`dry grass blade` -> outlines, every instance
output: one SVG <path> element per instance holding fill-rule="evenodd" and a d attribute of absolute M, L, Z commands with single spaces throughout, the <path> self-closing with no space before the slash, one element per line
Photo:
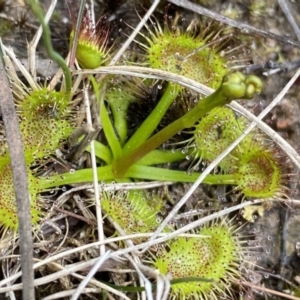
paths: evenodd
<path fill-rule="evenodd" d="M 96 158 L 95 153 L 94 142 L 93 139 L 90 143 L 91 153 L 91 157 L 93 173 L 94 185 L 94 193 L 95 197 L 96 213 L 97 217 L 98 233 L 99 241 L 103 241 L 104 239 L 103 225 L 102 210 L 101 212 L 100 196 L 99 189 L 97 189 L 98 184 L 97 167 Z M 90 103 L 88 95 L 87 88 L 84 88 L 83 95 L 84 93 L 84 99 L 85 103 L 86 111 L 87 124 L 92 128 L 93 128 L 91 112 L 90 107 Z M 101 245 L 100 250 L 100 254 L 103 255 L 105 254 L 105 247 Z"/>
<path fill-rule="evenodd" d="M 261 291 L 266 292 L 273 295 L 279 296 L 285 299 L 298 300 L 300 299 L 299 297 L 296 297 L 288 294 L 282 293 L 278 291 L 269 289 L 265 287 L 263 287 L 243 281 L 243 282 L 240 283 L 244 285 L 244 286 L 248 286 L 255 290 L 255 289 Z"/>
<path fill-rule="evenodd" d="M 120 58 L 133 40 L 140 31 L 144 25 L 151 16 L 154 11 L 158 5 L 160 1 L 161 0 L 155 0 L 145 15 L 132 33 L 116 54 L 112 59 L 109 64 L 111 66 L 115 65 L 115 64 Z"/>
<path fill-rule="evenodd" d="M 296 41 L 289 39 L 283 37 L 279 35 L 273 33 L 258 29 L 254 27 L 244 23 L 238 22 L 234 20 L 216 13 L 199 5 L 193 3 L 186 0 L 167 0 L 170 2 L 181 7 L 183 7 L 190 10 L 218 21 L 225 24 L 238 28 L 242 30 L 243 34 L 255 35 L 267 38 L 275 39 L 284 44 L 289 44 L 296 47 L 300 48 L 300 43 Z"/>
<path fill-rule="evenodd" d="M 110 256 L 111 251 L 107 251 L 104 255 L 103 254 L 95 264 L 83 281 L 81 282 L 75 292 L 72 296 L 70 300 L 77 300 L 80 295 L 89 282 L 101 266 Z"/>
<path fill-rule="evenodd" d="M 68 290 L 56 293 L 46 297 L 41 300 L 49 300 L 60 299 L 64 297 L 68 297 L 72 296 L 75 291 L 73 288 L 72 290 Z M 101 289 L 99 288 L 86 288 L 82 290 L 82 294 L 88 294 L 92 293 L 99 294 L 101 293 Z"/>
<path fill-rule="evenodd" d="M 282 10 L 291 26 L 298 40 L 299 42 L 300 40 L 300 30 L 294 18 L 291 13 L 285 0 L 278 0 L 278 2 Z"/>
<path fill-rule="evenodd" d="M 29 71 L 35 79 L 36 75 L 36 58 L 35 56 L 36 52 L 36 48 L 40 39 L 42 35 L 42 26 L 40 26 L 33 39 L 32 40 L 28 45 L 28 57 L 29 67 Z M 49 21 L 56 6 L 57 2 L 57 0 L 52 0 L 46 15 L 45 16 L 45 23 L 47 24 Z"/>
<path fill-rule="evenodd" d="M 35 299 L 35 294 L 33 282 L 34 276 L 33 267 L 33 250 L 32 231 L 30 209 L 30 200 L 28 186 L 26 166 L 23 151 L 22 139 L 19 128 L 19 124 L 12 95 L 7 77 L 4 68 L 3 62 L 1 56 L 0 63 L 0 100 L 1 111 L 5 127 L 8 145 L 10 153 L 11 163 L 13 174 L 14 189 L 16 198 L 19 223 L 21 257 L 23 292 L 22 292 L 24 300 L 30 300 Z"/>

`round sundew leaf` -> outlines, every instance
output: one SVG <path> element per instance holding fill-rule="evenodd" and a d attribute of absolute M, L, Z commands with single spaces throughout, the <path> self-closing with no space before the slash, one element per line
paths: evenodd
<path fill-rule="evenodd" d="M 243 132 L 246 127 L 247 123 L 245 119 L 236 117 L 231 109 L 224 107 L 219 108 L 215 108 L 209 112 L 206 116 L 203 117 L 195 127 L 194 134 L 194 142 L 197 153 L 203 159 L 211 162 L 233 143 Z M 235 169 L 238 164 L 238 160 L 242 153 L 239 149 L 247 149 L 251 146 L 253 137 L 250 133 L 241 143 L 237 148 L 236 148 L 226 157 L 219 164 L 222 170 L 228 173 L 235 173 Z"/>
<path fill-rule="evenodd" d="M 18 220 L 16 204 L 14 188 L 12 171 L 9 159 L 4 159 L 9 163 L 1 165 L 0 180 L 0 187 L 1 185 L 0 196 L 1 200 L 0 205 L 0 225 L 5 229 L 13 231 L 18 231 Z M 39 209 L 37 202 L 37 193 L 40 192 L 38 181 L 38 179 L 32 176 L 30 170 L 28 170 L 28 180 L 31 205 L 30 211 L 32 219 L 32 224 L 35 225 L 39 222 L 42 213 Z"/>
<path fill-rule="evenodd" d="M 18 103 L 19 110 L 22 117 L 27 119 L 30 121 L 38 114 L 44 114 L 44 117 L 48 115 L 57 118 L 63 117 L 66 113 L 66 109 L 69 104 L 68 96 L 62 92 L 58 92 L 54 90 L 49 91 L 46 87 L 39 89 L 33 90 L 28 94 L 26 98 Z"/>
<path fill-rule="evenodd" d="M 152 195 L 148 197 L 144 191 L 135 191 L 133 190 L 128 192 L 128 194 L 122 195 L 123 194 L 109 195 L 110 194 L 105 195 L 101 201 L 102 208 L 105 210 L 107 216 L 111 217 L 113 220 L 119 224 L 127 234 L 153 232 L 158 226 L 161 221 L 160 217 L 158 215 L 161 210 L 163 203 L 162 199 L 156 195 Z"/>
<path fill-rule="evenodd" d="M 20 115 L 22 116 L 20 123 L 20 130 L 22 135 L 24 146 L 24 152 L 25 158 L 28 163 L 32 163 L 33 160 L 50 154 L 51 152 L 59 147 L 61 141 L 67 138 L 71 134 L 74 129 L 71 120 L 70 115 L 67 109 L 68 103 L 68 99 L 63 92 L 49 91 L 45 88 L 34 90 L 19 104 Z"/>
<path fill-rule="evenodd" d="M 166 33 L 160 33 L 153 37 L 152 40 L 147 48 L 147 56 L 150 67 L 172 72 L 177 73 L 207 85 L 212 88 L 217 88 L 220 84 L 224 75 L 226 75 L 228 71 L 225 65 L 224 58 L 211 47 L 205 47 L 205 42 L 199 38 L 196 38 L 188 34 L 182 34 L 176 35 L 168 32 Z M 203 47 L 203 49 L 185 59 L 186 56 L 191 54 L 194 50 L 200 47 Z"/>
<path fill-rule="evenodd" d="M 243 251 L 238 241 L 233 232 L 235 228 L 223 221 L 221 224 L 213 224 L 212 226 L 203 228 L 199 231 L 199 235 L 208 237 L 190 238 L 180 237 L 175 239 L 168 244 L 165 249 L 159 252 L 153 265 L 159 270 L 161 274 L 165 274 L 170 273 L 173 278 L 197 277 L 214 280 L 212 282 L 183 282 L 172 286 L 172 295 L 179 299 L 218 299 L 218 294 L 226 291 L 228 282 L 223 284 L 223 280 L 229 280 L 233 281 L 238 278 L 238 271 L 235 269 L 239 262 L 239 257 Z"/>
<path fill-rule="evenodd" d="M 251 147 L 244 151 L 242 156 L 239 162 L 239 167 L 237 171 L 238 175 L 238 187 L 243 193 L 246 196 L 257 198 L 271 198 L 275 196 L 277 192 L 281 191 L 282 183 L 282 174 L 280 165 L 276 157 L 274 152 L 265 148 L 264 146 L 253 143 L 252 147 Z"/>

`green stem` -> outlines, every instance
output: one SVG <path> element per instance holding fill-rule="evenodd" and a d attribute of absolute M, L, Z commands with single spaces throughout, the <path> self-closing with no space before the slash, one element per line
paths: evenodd
<path fill-rule="evenodd" d="M 168 85 L 164 94 L 156 106 L 147 118 L 135 132 L 129 140 L 125 145 L 123 149 L 124 153 L 126 154 L 130 152 L 139 146 L 148 139 L 155 130 L 168 109 L 174 100 L 177 96 L 181 86 L 176 85 L 172 83 L 168 83 Z"/>
<path fill-rule="evenodd" d="M 71 92 L 72 80 L 70 69 L 68 67 L 65 61 L 53 48 L 51 40 L 51 35 L 49 27 L 45 22 L 44 19 L 44 14 L 42 9 L 36 0 L 28 0 L 31 9 L 34 13 L 38 19 L 43 29 L 43 39 L 45 47 L 45 48 L 50 59 L 51 59 L 57 63 L 61 68 L 62 69 L 65 76 L 66 92 L 69 93 Z"/>
<path fill-rule="evenodd" d="M 143 165 L 154 165 L 170 163 L 183 160 L 189 155 L 193 156 L 193 148 L 186 153 L 184 153 L 180 150 L 154 150 L 149 153 L 138 162 L 138 164 Z M 109 148 L 100 142 L 96 140 L 94 141 L 95 153 L 96 157 L 102 160 L 108 164 L 112 164 L 112 154 Z M 90 146 L 88 146 L 86 150 L 90 152 Z"/>
<path fill-rule="evenodd" d="M 118 134 L 120 141 L 120 142 L 122 146 L 125 142 L 128 135 L 127 117 L 127 113 L 130 102 L 130 101 L 124 98 L 119 97 L 121 98 L 118 99 L 107 93 L 108 102 L 111 109 L 113 115 L 114 125 L 115 129 Z"/>
<path fill-rule="evenodd" d="M 47 189 L 55 187 L 62 186 L 70 184 L 83 183 L 92 183 L 93 181 L 93 170 L 91 169 L 83 169 L 79 170 L 74 171 L 76 172 L 70 173 L 66 173 L 53 176 L 52 177 L 48 179 L 42 178 L 39 179 L 39 185 L 40 185 L 42 189 Z M 112 169 L 111 165 L 107 166 L 99 167 L 97 169 L 98 177 L 99 181 L 110 181 L 114 180 Z"/>
<path fill-rule="evenodd" d="M 99 83 L 95 80 L 94 76 L 91 75 L 90 74 L 89 79 L 92 84 L 93 89 L 95 94 L 95 96 L 97 103 L 99 103 L 101 95 Z"/>
<path fill-rule="evenodd" d="M 94 141 L 95 153 L 96 157 L 104 161 L 106 164 L 110 164 L 112 161 L 112 154 L 109 148 L 98 141 L 96 140 Z M 86 150 L 90 152 L 90 145 L 89 145 Z"/>
<path fill-rule="evenodd" d="M 214 282 L 214 280 L 201 277 L 188 277 L 184 278 L 177 278 L 170 280 L 170 284 L 173 285 L 181 283 L 192 282 Z M 112 284 L 107 282 L 101 281 L 102 282 L 106 285 L 107 285 L 117 290 L 118 290 L 126 292 L 138 292 L 145 291 L 145 288 L 143 287 L 131 286 L 120 286 Z M 152 284 L 153 289 L 156 290 L 157 286 L 156 284 Z"/>
<path fill-rule="evenodd" d="M 123 177 L 123 174 L 127 171 L 129 167 L 133 165 L 147 154 L 155 149 L 161 145 L 170 138 L 183 129 L 188 128 L 194 125 L 196 121 L 197 121 L 208 112 L 215 107 L 223 105 L 227 103 L 227 97 L 224 96 L 220 87 L 216 92 L 202 100 L 198 102 L 197 106 L 180 118 L 172 123 L 150 138 L 140 146 L 129 153 L 125 155 L 114 163 L 114 169 L 115 177 Z"/>
<path fill-rule="evenodd" d="M 116 160 L 120 158 L 123 154 L 121 146 L 117 136 L 116 135 L 115 130 L 113 127 L 108 114 L 104 101 L 101 101 L 100 114 L 101 119 L 104 132 L 110 148 L 113 154 L 113 159 Z"/>
<path fill-rule="evenodd" d="M 115 178 L 122 178 L 128 169 L 147 154 L 161 145 L 170 138 L 183 129 L 191 127 L 202 117 L 211 110 L 216 107 L 225 105 L 234 99 L 244 98 L 249 99 L 253 97 L 255 93 L 260 92 L 262 85 L 260 79 L 253 75 L 246 78 L 241 73 L 237 72 L 225 77 L 219 88 L 211 95 L 200 101 L 198 103 L 193 109 L 177 120 L 172 123 L 150 138 L 137 148 L 133 149 L 130 153 L 123 152 L 126 154 L 113 164 Z M 148 117 L 149 121 L 149 123 L 152 120 Z"/>
<path fill-rule="evenodd" d="M 162 181 L 185 182 L 189 182 L 194 183 L 198 178 L 202 174 L 193 172 L 189 174 L 183 171 L 171 170 L 168 169 L 149 166 L 135 165 L 130 167 L 126 173 L 126 177 L 138 179 L 149 180 Z M 219 174 L 215 175 L 207 175 L 203 182 L 204 183 L 214 185 L 237 185 L 237 179 L 235 174 Z"/>
<path fill-rule="evenodd" d="M 194 172 L 188 175 L 185 171 L 169 170 L 168 169 L 139 165 L 134 165 L 128 169 L 128 170 L 123 178 L 128 178 L 148 180 L 183 182 L 195 182 L 201 174 Z M 81 169 L 83 170 L 78 170 L 73 173 L 67 173 L 53 176 L 49 179 L 39 179 L 39 184 L 42 189 L 46 189 L 59 186 L 72 184 L 93 182 L 93 169 Z M 204 179 L 203 183 L 214 185 L 226 184 L 235 185 L 237 184 L 236 174 L 219 174 L 217 175 L 209 175 Z M 101 181 L 119 181 L 114 179 L 113 169 L 111 165 L 97 168 L 98 179 Z"/>
<path fill-rule="evenodd" d="M 189 153 L 182 153 L 182 151 L 178 150 L 172 151 L 174 150 L 154 150 L 149 153 L 138 162 L 138 164 L 143 165 L 156 165 L 161 164 L 170 163 L 186 159 L 187 154 L 188 155 L 192 155 L 193 150 L 189 151 L 187 152 Z M 110 149 L 106 146 L 99 142 L 100 141 L 95 140 L 94 142 L 95 150 L 96 157 L 102 160 L 108 164 L 112 164 L 112 155 Z M 86 150 L 90 152 L 90 146 L 88 146 Z"/>
<path fill-rule="evenodd" d="M 174 151 L 170 150 L 153 150 L 142 158 L 142 159 L 137 162 L 137 164 L 142 165 L 155 165 L 169 163 L 179 161 L 186 159 L 187 155 L 191 155 L 192 151 L 187 152 L 189 153 L 182 153 L 182 151 L 178 150 Z"/>

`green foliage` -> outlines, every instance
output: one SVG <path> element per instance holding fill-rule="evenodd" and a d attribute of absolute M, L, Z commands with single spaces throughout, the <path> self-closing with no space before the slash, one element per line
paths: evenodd
<path fill-rule="evenodd" d="M 127 234 L 138 233 L 147 233 L 155 231 L 161 221 L 159 214 L 163 206 L 163 200 L 158 195 L 136 190 L 131 190 L 126 193 L 120 192 L 113 194 L 108 193 L 103 195 L 101 202 L 102 207 L 108 216 L 120 226 Z"/>
<path fill-rule="evenodd" d="M 223 77 L 227 74 L 228 70 L 224 58 L 220 55 L 216 49 L 206 46 L 207 42 L 200 36 L 195 37 L 191 34 L 187 33 L 183 34 L 179 32 L 171 32 L 166 29 L 163 33 L 160 29 L 156 34 L 153 34 L 148 46 L 147 47 L 148 62 L 150 67 L 181 74 L 182 75 L 195 80 L 213 88 L 219 87 Z M 190 54 L 198 48 L 202 49 L 187 59 L 184 57 Z"/>
<path fill-rule="evenodd" d="M 41 158 L 50 154 L 59 146 L 61 141 L 67 138 L 71 134 L 74 129 L 71 121 L 71 115 L 67 108 L 68 100 L 64 93 L 55 91 L 49 91 L 45 88 L 34 90 L 28 94 L 24 100 L 19 102 L 19 113 L 22 117 L 20 124 L 20 128 L 24 143 L 25 153 L 24 153 L 28 163 L 32 163 L 33 159 Z"/>
<path fill-rule="evenodd" d="M 198 277 L 212 279 L 212 282 L 182 282 L 171 287 L 171 293 L 174 299 L 218 299 L 226 293 L 229 285 L 233 282 L 238 279 L 239 275 L 236 269 L 239 264 L 241 255 L 243 255 L 243 250 L 239 241 L 235 236 L 234 232 L 236 229 L 227 221 L 223 220 L 220 224 L 216 223 L 203 227 L 198 233 L 200 237 L 180 237 L 170 241 L 163 249 L 159 251 L 156 258 L 154 259 L 153 264 L 162 274 L 170 273 L 174 279 L 188 277 Z"/>
<path fill-rule="evenodd" d="M 14 189 L 13 188 L 13 176 L 9 158 L 8 154 L 6 154 L 0 158 L 0 182 L 1 188 L 0 195 L 1 199 L 0 210 L 0 216 L 1 224 L 4 230 L 17 231 L 18 227 L 18 222 L 16 206 Z M 28 177 L 29 189 L 31 200 L 31 212 L 32 224 L 37 225 L 42 215 L 37 199 L 37 194 L 42 191 L 38 183 L 38 179 L 34 177 L 28 168 Z"/>
<path fill-rule="evenodd" d="M 177 17 L 171 30 L 167 25 L 164 31 L 159 26 L 146 37 L 147 45 L 143 45 L 145 62 L 151 67 L 183 75 L 216 89 L 209 97 L 199 97 L 196 105 L 159 131 L 159 126 L 174 101 L 180 101 L 185 97 L 186 89 L 176 84 L 168 82 L 156 106 L 130 137 L 128 131 L 128 113 L 131 103 L 137 97 L 123 80 L 98 82 L 92 76 L 85 83 L 91 85 L 100 109 L 99 114 L 103 131 L 103 142 L 95 141 L 96 154 L 98 161 L 98 179 L 104 182 L 133 182 L 141 179 L 180 182 L 194 182 L 201 174 L 196 172 L 188 173 L 164 167 L 173 162 L 181 162 L 188 158 L 192 161 L 199 159 L 206 164 L 215 159 L 243 133 L 247 125 L 247 120 L 237 116 L 225 105 L 238 98 L 250 99 L 262 89 L 261 79 L 253 75 L 245 76 L 239 72 L 232 73 L 227 66 L 226 56 L 220 50 L 225 37 L 220 37 L 222 30 L 216 32 L 206 31 L 207 35 L 190 32 L 182 33 L 177 27 Z M 170 273 L 174 279 L 191 278 L 209 279 L 182 282 L 172 285 L 172 299 L 218 299 L 230 293 L 229 285 L 241 277 L 237 268 L 244 250 L 235 235 L 236 229 L 227 219 L 204 227 L 195 233 L 196 237 L 179 237 L 162 246 L 157 253 L 152 253 L 152 265 L 163 275 Z M 14 82 L 16 104 L 20 119 L 20 127 L 24 144 L 24 154 L 27 163 L 31 204 L 32 224 L 37 225 L 43 215 L 43 204 L 38 198 L 38 194 L 48 189 L 62 185 L 94 181 L 92 169 L 83 169 L 64 174 L 58 174 L 46 179 L 33 176 L 35 166 L 42 167 L 44 158 L 52 155 L 71 134 L 75 128 L 70 89 L 71 76 L 65 62 L 58 58 L 65 73 L 66 91 L 49 90 L 38 86 L 28 91 L 21 82 Z M 282 170 L 275 152 L 256 136 L 258 132 L 252 132 L 219 165 L 219 169 L 204 180 L 206 184 L 229 184 L 235 186 L 246 197 L 271 199 L 282 191 Z M 161 214 L 165 204 L 158 194 L 149 194 L 144 191 L 131 190 L 127 192 L 112 192 L 102 193 L 101 205 L 106 217 L 121 227 L 126 234 L 155 232 L 161 220 Z M 86 14 L 80 29 L 77 43 L 76 58 L 81 68 L 93 69 L 103 65 L 109 56 L 107 46 L 109 33 L 106 28 L 101 28 L 101 21 L 93 28 Z M 17 231 L 18 227 L 9 155 L 4 149 L 0 158 L 0 198 L 0 222 L 5 230 Z M 184 149 L 162 150 L 162 146 L 182 130 L 193 136 L 184 145 Z M 56 57 L 51 46 L 49 28 L 41 21 L 45 30 L 44 37 L 51 58 Z M 30 1 L 33 9 L 41 18 L 42 14 L 34 1 Z M 107 87 L 104 100 L 99 101 L 103 85 Z M 74 42 L 74 28 L 70 37 L 70 47 Z M 166 228 L 165 233 L 174 230 L 171 226 Z M 139 243 L 142 239 L 133 239 L 133 243 Z M 144 81 L 145 86 L 150 85 L 150 81 Z"/>
<path fill-rule="evenodd" d="M 87 13 L 83 16 L 81 25 L 79 30 L 78 39 L 76 47 L 76 57 L 81 68 L 94 69 L 104 64 L 107 59 L 108 55 L 108 51 L 106 51 L 107 41 L 108 29 L 102 22 L 102 18 L 99 19 L 98 23 L 94 26 L 88 14 L 88 11 L 85 12 Z M 74 37 L 75 28 L 73 28 L 70 37 L 70 49 L 72 48 Z"/>
<path fill-rule="evenodd" d="M 54 152 L 60 145 L 63 140 L 67 139 L 74 129 L 72 122 L 72 116 L 68 110 L 68 98 L 65 93 L 53 91 L 48 91 L 45 86 L 31 91 L 26 95 L 24 99 L 18 99 L 18 113 L 20 117 L 20 129 L 23 141 L 24 152 L 25 160 L 27 164 L 28 173 L 29 189 L 31 200 L 31 212 L 33 225 L 37 225 L 43 214 L 41 205 L 38 201 L 38 193 L 42 192 L 43 188 L 40 184 L 39 179 L 33 176 L 30 167 L 38 160 L 42 163 L 43 159 L 54 153 Z M 1 186 L 0 195 L 1 199 L 0 210 L 0 219 L 4 229 L 15 231 L 18 229 L 18 224 L 17 213 L 14 194 L 12 172 L 10 162 L 9 153 L 4 152 L 0 158 L 1 174 Z M 21 82 L 15 82 L 14 84 L 17 90 L 17 85 L 21 86 Z"/>

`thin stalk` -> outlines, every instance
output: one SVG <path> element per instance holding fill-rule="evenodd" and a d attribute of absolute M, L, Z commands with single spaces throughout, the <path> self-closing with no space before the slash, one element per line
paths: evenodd
<path fill-rule="evenodd" d="M 125 145 L 124 144 L 128 136 L 127 114 L 128 109 L 130 102 L 130 100 L 125 98 L 126 96 L 123 99 L 120 94 L 119 97 L 120 98 L 114 97 L 108 93 L 107 93 L 106 97 L 108 98 L 108 102 L 113 116 L 114 126 L 115 129 L 119 138 L 121 145 Z"/>
<path fill-rule="evenodd" d="M 155 149 L 161 145 L 166 141 L 177 133 L 186 128 L 192 127 L 198 120 L 215 107 L 224 105 L 229 102 L 228 97 L 224 96 L 221 87 L 216 92 L 202 100 L 198 102 L 197 106 L 180 118 L 172 123 L 150 138 L 137 148 L 122 157 L 113 164 L 115 177 L 123 177 L 123 175 L 128 169 L 131 166 L 137 162 L 147 154 Z"/>
<path fill-rule="evenodd" d="M 126 173 L 126 177 L 138 179 L 164 181 L 183 182 L 187 182 L 194 183 L 198 178 L 200 174 L 196 172 L 188 173 L 183 171 L 171 170 L 163 168 L 152 167 L 152 166 L 135 165 L 130 167 Z M 237 174 L 218 174 L 216 175 L 209 175 L 203 180 L 203 184 L 204 183 L 212 185 L 237 185 Z"/>
<path fill-rule="evenodd" d="M 31 9 L 34 13 L 38 19 L 43 29 L 43 39 L 45 47 L 45 48 L 50 59 L 51 59 L 57 63 L 61 68 L 62 69 L 65 76 L 65 80 L 66 92 L 69 93 L 71 92 L 72 80 L 72 78 L 70 70 L 67 65 L 65 61 L 53 48 L 51 40 L 51 35 L 49 27 L 45 22 L 44 19 L 44 14 L 42 9 L 38 2 L 37 2 L 33 0 L 28 0 Z"/>
<path fill-rule="evenodd" d="M 33 249 L 32 232 L 30 208 L 30 197 L 28 188 L 28 184 L 26 164 L 23 151 L 22 137 L 21 136 L 18 119 L 15 108 L 15 105 L 9 82 L 6 75 L 2 59 L 3 55 L 2 50 L 0 46 L 0 106 L 6 134 L 8 147 L 11 160 L 11 164 L 13 176 L 14 189 L 15 193 L 19 226 L 21 257 L 22 281 L 23 286 L 22 293 L 22 299 L 27 300 L 35 300 L 33 258 Z"/>
<path fill-rule="evenodd" d="M 98 180 L 97 167 L 95 152 L 94 142 L 92 139 L 89 144 L 90 147 L 91 159 L 93 174 L 94 194 L 95 198 L 96 212 L 97 221 L 98 237 L 99 241 L 103 241 L 105 239 L 104 237 L 103 222 L 103 218 L 100 201 L 99 189 L 97 188 L 98 184 Z M 83 92 L 84 98 L 84 102 L 86 109 L 86 120 L 88 125 L 92 127 L 92 117 L 90 107 L 90 98 L 89 100 L 87 85 L 84 84 L 84 88 Z M 101 256 L 105 256 L 105 247 L 106 246 L 102 245 L 99 250 L 100 250 L 100 254 Z"/>
<path fill-rule="evenodd" d="M 89 183 L 93 182 L 93 170 L 91 169 L 83 169 L 79 170 L 74 171 L 76 172 L 56 175 L 53 176 L 48 179 L 42 178 L 39 179 L 39 183 L 41 187 L 41 189 L 46 189 L 54 187 L 62 186 L 70 184 L 83 183 Z M 97 168 L 98 180 L 101 181 L 112 181 L 114 178 L 112 171 L 112 167 L 110 166 L 102 166 L 104 167 L 99 167 Z"/>
<path fill-rule="evenodd" d="M 223 81 L 218 89 L 214 93 L 198 102 L 198 103 L 193 109 L 177 120 L 172 123 L 150 138 L 137 148 L 133 149 L 130 153 L 123 152 L 126 154 L 113 164 L 115 178 L 122 178 L 128 169 L 147 154 L 151 152 L 177 133 L 186 128 L 192 127 L 197 121 L 214 108 L 220 106 L 224 106 L 234 99 L 241 99 L 239 98 L 251 99 L 255 94 L 260 92 L 262 87 L 262 82 L 258 77 L 251 75 L 247 77 L 238 72 L 236 72 L 224 77 Z M 152 121 L 149 116 L 147 120 Z"/>
<path fill-rule="evenodd" d="M 174 100 L 177 96 L 180 89 L 179 86 L 172 83 L 168 83 L 166 90 L 163 95 L 159 102 L 147 118 L 142 124 L 135 132 L 129 140 L 125 145 L 123 150 L 125 155 L 127 154 L 141 145 L 148 139 L 155 130 L 168 109 Z"/>
<path fill-rule="evenodd" d="M 103 130 L 111 150 L 113 154 L 113 159 L 116 160 L 122 157 L 122 149 L 120 143 L 110 120 L 104 101 L 101 101 L 100 114 L 100 115 L 102 122 Z"/>
<path fill-rule="evenodd" d="M 170 170 L 169 169 L 140 165 L 135 165 L 130 167 L 123 178 L 141 179 L 148 180 L 183 182 L 195 182 L 201 174 L 197 172 L 193 172 L 189 174 L 184 171 Z M 40 186 L 44 189 L 52 188 L 53 187 L 71 184 L 93 182 L 93 173 L 92 169 L 81 169 L 83 170 L 78 170 L 71 174 L 69 173 L 61 174 L 53 176 L 49 179 L 40 178 L 39 181 Z M 207 184 L 216 185 L 224 184 L 229 185 L 236 185 L 237 181 L 236 174 L 219 174 L 215 175 L 207 175 L 203 182 Z M 110 181 L 115 180 L 112 165 L 108 166 L 97 167 L 97 172 L 99 181 Z"/>
<path fill-rule="evenodd" d="M 187 151 L 187 153 L 183 153 L 182 151 L 178 150 L 172 151 L 174 150 L 155 150 L 151 152 L 141 159 L 138 163 L 138 164 L 145 165 L 154 165 L 161 164 L 170 163 L 183 160 L 189 155 L 193 155 L 193 149 Z M 102 160 L 108 165 L 112 163 L 112 154 L 109 148 L 103 144 L 96 140 L 94 141 L 95 147 L 95 153 L 96 157 Z M 89 146 L 85 149 L 90 152 L 90 148 Z"/>
<path fill-rule="evenodd" d="M 77 46 L 79 33 L 81 26 L 83 15 L 85 4 L 86 0 L 81 0 L 80 3 L 80 7 L 79 7 L 77 19 L 76 24 L 76 29 L 75 27 L 73 42 L 71 47 L 69 65 L 71 69 L 74 65 L 74 61 L 75 62 Z M 72 2 L 71 6 L 73 4 Z M 75 19 L 75 16 L 74 17 Z"/>
<path fill-rule="evenodd" d="M 95 153 L 96 157 L 104 161 L 106 164 L 110 164 L 112 161 L 112 154 L 109 148 L 98 141 L 96 140 L 94 141 Z M 90 147 L 89 145 L 86 149 L 86 150 L 90 152 Z"/>
<path fill-rule="evenodd" d="M 143 165 L 153 165 L 171 163 L 173 162 L 185 160 L 188 155 L 192 155 L 193 150 L 192 149 L 186 153 L 184 153 L 180 150 L 174 150 L 176 151 L 170 150 L 154 150 L 149 153 L 140 160 L 139 159 L 138 164 Z"/>

